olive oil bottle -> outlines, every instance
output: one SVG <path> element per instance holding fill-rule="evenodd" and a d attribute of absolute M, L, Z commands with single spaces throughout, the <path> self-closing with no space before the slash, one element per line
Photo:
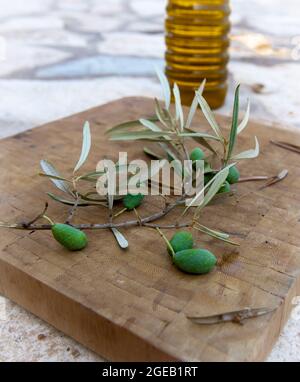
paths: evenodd
<path fill-rule="evenodd" d="M 194 92 L 200 85 L 205 77 L 207 81 L 204 96 L 212 108 L 219 108 L 224 102 L 227 91 L 227 71 L 230 23 L 229 18 L 230 13 L 229 0 L 168 0 L 166 24 L 166 73 L 171 84 L 176 82 L 181 90 L 182 103 L 190 105 L 194 96 Z"/>

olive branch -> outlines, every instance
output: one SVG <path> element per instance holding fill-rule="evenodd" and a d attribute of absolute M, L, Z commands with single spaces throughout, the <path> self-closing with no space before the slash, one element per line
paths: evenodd
<path fill-rule="evenodd" d="M 207 227 L 201 224 L 201 210 L 211 202 L 219 192 L 225 194 L 230 191 L 230 183 L 238 182 L 239 174 L 236 165 L 240 160 L 254 158 L 259 155 L 259 144 L 255 136 L 255 148 L 235 154 L 235 145 L 239 135 L 247 126 L 250 114 L 250 105 L 249 101 L 243 118 L 239 123 L 239 86 L 236 88 L 233 109 L 231 127 L 229 136 L 225 135 L 216 120 L 208 104 L 202 95 L 205 85 L 205 80 L 196 92 L 188 114 L 185 118 L 180 96 L 180 91 L 176 83 L 171 91 L 168 80 L 162 72 L 158 71 L 158 76 L 160 80 L 164 96 L 163 105 L 156 98 L 154 101 L 155 117 L 126 122 L 110 128 L 107 133 L 112 141 L 140 141 L 154 144 L 155 148 L 144 147 L 144 153 L 149 157 L 167 161 L 174 161 L 183 166 L 185 160 L 191 159 L 195 161 L 205 159 L 204 172 L 205 185 L 200 191 L 191 197 L 184 194 L 177 198 L 167 199 L 161 192 L 160 196 L 165 200 L 164 206 L 159 211 L 143 217 L 139 215 L 138 208 L 140 204 L 148 202 L 139 197 L 139 204 L 133 199 L 133 207 L 124 204 L 125 196 L 118 195 L 99 195 L 96 188 L 97 181 L 101 175 L 109 175 L 106 170 L 87 172 L 80 175 L 79 171 L 87 159 L 90 152 L 92 141 L 89 123 L 84 123 L 82 146 L 80 157 L 71 175 L 61 175 L 52 163 L 41 159 L 41 177 L 48 177 L 61 194 L 47 193 L 53 201 L 70 206 L 69 212 L 64 224 L 78 230 L 106 229 L 111 230 L 121 248 L 128 248 L 128 241 L 120 231 L 124 227 L 138 226 L 157 229 L 167 229 L 189 227 L 223 241 L 235 245 L 228 234 Z M 108 222 L 103 224 L 71 224 L 77 209 L 89 206 L 106 209 L 108 213 Z M 46 214 L 47 204 L 45 210 L 29 222 L 21 222 L 12 224 L 0 222 L 0 227 L 31 230 L 53 230 L 54 223 Z M 194 116 L 199 106 L 211 128 L 212 133 L 202 132 L 199 126 L 192 127 Z M 185 205 L 187 206 L 182 213 L 182 207 L 175 223 L 171 224 L 162 224 L 158 221 L 176 208 Z M 124 166 L 117 163 L 116 167 L 119 174 L 124 174 L 129 178 L 135 174 L 129 171 L 128 166 Z M 186 142 L 192 140 L 199 145 L 198 151 L 189 153 Z M 161 169 L 161 161 L 144 182 L 151 184 L 153 175 L 157 174 Z M 135 215 L 132 219 L 119 222 L 118 217 L 126 211 Z M 191 180 L 195 181 L 199 175 L 192 166 L 186 170 Z M 185 221 L 185 216 L 190 209 L 195 209 L 192 217 Z M 194 202 L 203 194 L 203 200 L 198 206 L 194 207 Z M 40 224 L 36 221 L 43 218 L 48 219 L 48 224 Z M 175 102 L 175 111 L 171 111 L 171 104 L 172 94 Z M 120 202 L 126 207 L 120 211 L 116 211 Z M 182 166 L 174 169 L 182 177 Z"/>

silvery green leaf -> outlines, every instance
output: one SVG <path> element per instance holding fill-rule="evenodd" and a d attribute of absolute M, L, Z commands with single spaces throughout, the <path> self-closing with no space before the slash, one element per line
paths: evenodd
<path fill-rule="evenodd" d="M 168 111 L 162 108 L 158 100 L 155 97 L 155 109 L 158 120 L 162 123 L 162 125 L 166 127 L 167 128 L 169 128 L 169 125 L 171 125 L 171 117 Z"/>
<path fill-rule="evenodd" d="M 153 151 L 150 149 L 146 147 L 144 147 L 143 150 L 145 154 L 153 158 L 158 159 L 163 159 L 162 156 L 161 156 L 157 154 Z"/>
<path fill-rule="evenodd" d="M 204 147 L 205 147 L 209 150 L 214 154 L 217 155 L 217 153 L 213 147 L 207 142 L 205 138 L 201 137 L 193 136 L 191 136 L 192 139 Z M 189 128 L 184 129 L 188 132 L 193 133 L 195 133 L 196 132 Z"/>
<path fill-rule="evenodd" d="M 89 154 L 91 146 L 91 136 L 89 122 L 85 122 L 83 129 L 83 136 L 82 149 L 79 161 L 78 162 L 74 169 L 74 173 L 83 165 L 87 158 Z"/>
<path fill-rule="evenodd" d="M 77 202 L 74 200 L 70 200 L 62 198 L 49 192 L 46 194 L 52 199 L 63 204 L 68 205 L 72 205 L 72 206 Z M 106 205 L 108 204 L 95 201 L 91 202 L 89 201 L 85 201 L 87 202 L 80 201 L 77 205 L 81 207 L 83 207 L 93 205 L 97 205 L 108 206 Z"/>
<path fill-rule="evenodd" d="M 247 150 L 238 154 L 233 156 L 231 159 L 233 160 L 250 159 L 256 158 L 259 154 L 260 149 L 259 147 L 259 143 L 257 139 L 257 137 L 255 137 L 255 149 L 253 149 Z"/>
<path fill-rule="evenodd" d="M 140 120 L 134 120 L 119 124 L 107 130 L 105 133 L 106 134 L 113 135 L 111 134 L 122 132 L 127 130 L 125 129 L 130 129 L 135 128 L 141 125 Z M 148 117 L 147 120 L 154 122 L 157 122 L 158 120 L 157 116 L 150 116 L 152 117 Z"/>
<path fill-rule="evenodd" d="M 125 237 L 124 237 L 122 233 L 115 228 L 111 228 L 112 231 L 119 245 L 122 249 L 124 249 L 128 248 L 129 244 Z"/>
<path fill-rule="evenodd" d="M 175 134 L 171 131 L 163 131 L 157 132 L 146 130 L 139 130 L 141 131 L 120 133 L 113 135 L 110 139 L 110 140 L 117 141 L 122 141 L 139 140 L 143 140 L 141 139 L 148 140 L 166 140 L 163 138 L 167 135 L 170 135 Z"/>
<path fill-rule="evenodd" d="M 70 189 L 68 184 L 63 180 L 58 179 L 58 178 L 62 178 L 58 171 L 57 171 L 53 165 L 45 160 L 41 160 L 40 163 L 40 165 L 45 174 L 49 176 L 54 185 L 59 189 L 64 192 L 72 195 L 72 193 Z M 57 179 L 56 179 L 52 177 L 57 177 Z"/>
<path fill-rule="evenodd" d="M 175 100 L 176 116 L 176 120 L 178 120 L 180 124 L 180 128 L 182 132 L 184 125 L 184 118 L 183 111 L 181 103 L 180 91 L 178 86 L 175 82 L 173 90 Z"/>
<path fill-rule="evenodd" d="M 98 178 L 104 174 L 104 171 L 94 171 L 96 172 L 92 172 L 84 174 L 76 178 L 76 180 L 84 180 L 93 181 L 97 181 Z"/>
<path fill-rule="evenodd" d="M 169 110 L 170 105 L 171 101 L 171 92 L 169 83 L 167 78 L 165 74 L 158 68 L 156 68 L 156 72 L 161 84 L 163 91 L 164 96 L 165 104 L 166 109 Z"/>
<path fill-rule="evenodd" d="M 132 120 L 134 121 L 130 121 L 123 123 L 119 124 L 111 128 L 106 131 L 106 134 L 111 134 L 122 131 L 126 130 L 126 129 L 135 127 L 140 126 L 140 121 L 138 120 Z"/>
<path fill-rule="evenodd" d="M 198 211 L 203 208 L 210 202 L 220 189 L 221 187 L 224 183 L 229 173 L 229 168 L 232 166 L 228 166 L 223 169 L 215 175 L 213 179 L 211 180 L 211 184 L 207 192 L 204 197 L 203 201 L 201 203 L 197 208 Z"/>
<path fill-rule="evenodd" d="M 188 116 L 185 127 L 188 128 L 190 127 L 197 109 L 198 105 L 198 100 L 196 94 L 195 94 Z M 206 84 L 206 79 L 204 79 L 200 86 L 197 93 L 202 95 Z"/>
<path fill-rule="evenodd" d="M 217 141 L 221 141 L 220 140 L 218 137 L 208 134 L 204 133 L 192 132 L 187 132 L 183 131 L 183 132 L 178 134 L 178 136 L 185 137 L 191 137 L 191 138 L 195 137 L 209 139 Z"/>
<path fill-rule="evenodd" d="M 221 141 L 224 141 L 221 131 L 210 108 L 208 104 L 201 94 L 200 94 L 197 92 L 196 91 L 197 98 L 202 111 L 205 117 L 212 128 Z"/>
<path fill-rule="evenodd" d="M 225 233 L 210 229 L 207 227 L 197 222 L 197 226 L 198 226 L 204 230 L 208 231 L 215 235 L 224 238 L 222 239 L 227 239 L 231 236 L 230 235 Z"/>
<path fill-rule="evenodd" d="M 72 183 L 71 181 L 65 178 L 59 176 L 51 175 L 43 173 L 39 173 L 40 176 L 50 178 L 56 180 L 58 180 L 63 181 L 68 183 Z"/>
<path fill-rule="evenodd" d="M 229 235 L 213 230 L 210 229 L 204 226 L 200 225 L 197 224 L 197 225 L 193 227 L 193 228 L 206 234 L 212 237 L 230 244 L 232 245 L 239 246 L 239 244 L 229 240 Z"/>
<path fill-rule="evenodd" d="M 140 123 L 144 126 L 146 127 L 152 131 L 156 131 L 157 132 L 162 131 L 159 126 L 158 126 L 154 123 L 151 121 L 144 119 L 140 119 Z"/>
<path fill-rule="evenodd" d="M 243 119 L 239 125 L 237 130 L 237 134 L 240 134 L 246 127 L 248 123 L 250 116 L 250 100 L 248 99 L 246 111 Z"/>
<path fill-rule="evenodd" d="M 183 213 L 183 215 L 187 212 L 190 207 L 195 204 L 195 202 L 199 199 L 201 195 L 203 195 L 206 189 L 208 189 L 208 191 L 204 197 L 201 203 L 197 206 L 197 210 L 199 210 L 205 207 L 216 194 L 225 181 L 229 173 L 229 169 L 235 164 L 231 164 L 226 167 L 220 171 L 206 184 L 204 188 L 197 193 L 194 198 L 191 199 L 188 205 L 185 209 Z"/>
<path fill-rule="evenodd" d="M 234 147 L 236 141 L 238 124 L 239 108 L 239 91 L 240 85 L 238 85 L 235 92 L 234 105 L 233 109 L 232 124 L 230 132 L 229 142 L 226 157 L 227 161 L 230 160 Z"/>

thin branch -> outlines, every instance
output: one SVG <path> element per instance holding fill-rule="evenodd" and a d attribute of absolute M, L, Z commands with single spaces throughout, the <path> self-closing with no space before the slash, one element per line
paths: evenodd
<path fill-rule="evenodd" d="M 26 228 L 30 226 L 40 219 L 46 214 L 48 207 L 48 201 L 47 203 L 46 201 L 45 206 L 42 212 L 33 219 L 31 221 L 23 223 L 25 229 L 26 226 Z"/>
<path fill-rule="evenodd" d="M 70 210 L 69 214 L 65 222 L 65 224 L 70 224 L 72 219 L 73 219 L 75 213 L 77 209 L 80 199 L 81 198 L 77 196 L 77 197 L 74 204 Z"/>
<path fill-rule="evenodd" d="M 151 223 L 162 218 L 172 211 L 175 208 L 182 203 L 184 197 L 177 199 L 174 203 L 170 204 L 163 210 L 139 220 L 133 220 L 124 222 L 116 223 L 111 222 L 102 224 L 81 224 L 73 225 L 73 227 L 83 230 L 102 229 L 117 228 L 137 226 L 140 225 L 145 227 L 156 228 Z M 12 225 L 5 225 L 6 228 L 10 228 L 30 230 L 49 230 L 53 227 L 49 224 L 34 224 L 28 225 L 24 227 L 24 223 L 19 223 Z M 176 228 L 180 227 L 180 224 L 173 224 L 175 225 L 160 226 L 163 228 Z M 181 226 L 187 226 L 187 223 L 185 223 Z"/>

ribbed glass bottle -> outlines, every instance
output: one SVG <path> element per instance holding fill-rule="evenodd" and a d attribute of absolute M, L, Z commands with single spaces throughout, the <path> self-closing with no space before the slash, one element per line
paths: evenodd
<path fill-rule="evenodd" d="M 219 108 L 224 102 L 227 91 L 227 71 L 230 23 L 229 18 L 230 13 L 229 0 L 168 0 L 166 24 L 166 73 L 171 84 L 177 82 L 182 94 L 182 102 L 189 106 L 194 96 L 194 90 L 198 88 L 205 77 L 207 80 L 204 96 L 212 108 Z"/>

